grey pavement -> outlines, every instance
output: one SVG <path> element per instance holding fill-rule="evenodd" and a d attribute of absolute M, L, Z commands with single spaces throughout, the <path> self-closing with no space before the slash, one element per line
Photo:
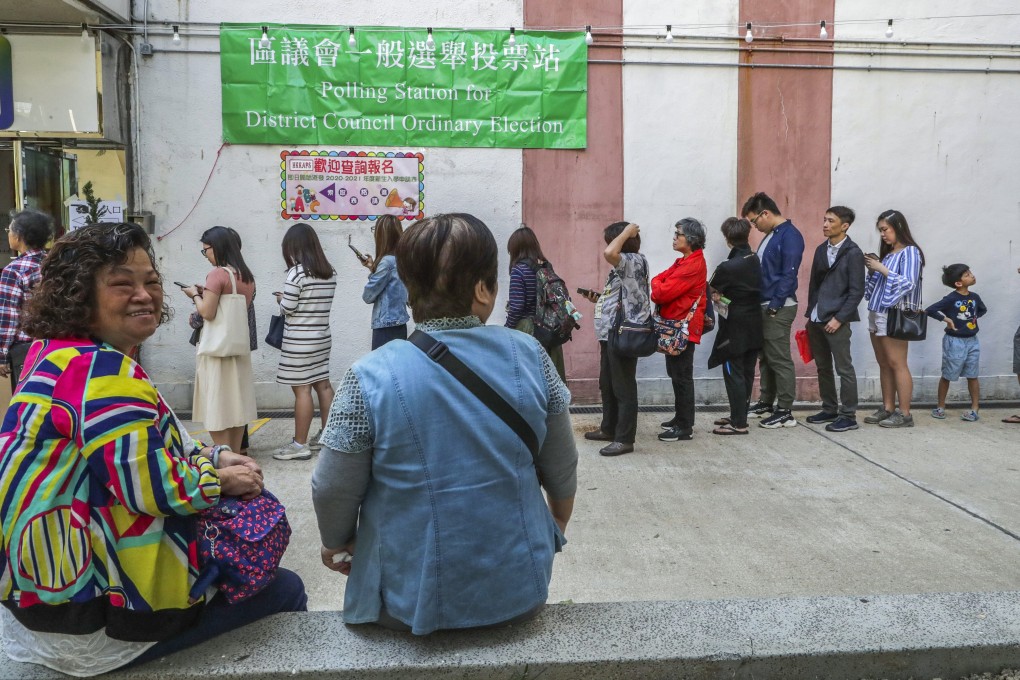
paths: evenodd
<path fill-rule="evenodd" d="M 1020 426 L 998 422 L 1012 410 L 988 408 L 978 423 L 961 422 L 955 410 L 946 421 L 931 420 L 926 410 L 916 409 L 914 429 L 888 430 L 862 424 L 859 431 L 833 435 L 802 421 L 809 412 L 797 412 L 801 425 L 774 431 L 753 427 L 750 436 L 715 436 L 709 432 L 718 413 L 699 412 L 693 441 L 666 443 L 655 440 L 662 413 L 641 413 L 636 452 L 616 458 L 599 457 L 597 443 L 583 440 L 580 433 L 598 426 L 599 415 L 573 415 L 580 456 L 576 508 L 567 533 L 569 542 L 556 562 L 549 602 L 591 602 L 959 592 L 1020 591 Z M 294 533 L 284 564 L 304 578 L 312 610 L 340 610 L 345 579 L 320 565 L 318 535 L 310 498 L 310 476 L 316 461 L 273 461 L 271 451 L 290 440 L 293 420 L 275 418 L 252 435 L 252 453 L 264 467 L 268 487 L 285 502 Z"/>

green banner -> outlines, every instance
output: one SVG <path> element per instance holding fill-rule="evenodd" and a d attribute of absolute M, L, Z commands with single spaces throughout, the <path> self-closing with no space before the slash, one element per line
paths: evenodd
<path fill-rule="evenodd" d="M 543 31 L 482 31 L 435 29 L 430 37 L 425 29 L 385 27 L 356 28 L 353 35 L 344 27 L 297 25 L 268 25 L 264 40 L 262 24 L 222 24 L 220 30 L 223 140 L 239 144 L 424 147 L 582 148 L 586 147 L 587 47 L 582 33 Z"/>

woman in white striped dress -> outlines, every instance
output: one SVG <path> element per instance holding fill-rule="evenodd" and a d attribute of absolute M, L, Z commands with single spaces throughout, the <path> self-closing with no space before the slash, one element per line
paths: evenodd
<path fill-rule="evenodd" d="M 275 453 L 273 457 L 279 460 L 306 460 L 311 458 L 313 445 L 308 439 L 313 413 L 312 389 L 317 393 L 322 422 L 324 426 L 334 394 L 329 378 L 330 353 L 331 349 L 330 312 L 336 286 L 336 274 L 323 251 L 315 231 L 306 223 L 297 223 L 289 229 L 282 242 L 283 257 L 289 269 L 282 293 L 276 293 L 285 322 L 282 351 L 277 376 L 277 383 L 291 386 L 295 397 L 295 431 L 293 440 Z"/>

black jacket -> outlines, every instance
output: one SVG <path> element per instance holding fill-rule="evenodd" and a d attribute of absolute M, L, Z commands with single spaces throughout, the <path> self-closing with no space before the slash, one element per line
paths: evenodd
<path fill-rule="evenodd" d="M 713 368 L 732 358 L 740 356 L 748 351 L 760 349 L 763 344 L 762 313 L 760 296 L 761 266 L 758 257 L 746 244 L 732 249 L 727 260 L 718 265 L 709 283 L 711 288 L 730 300 L 727 318 L 718 317 L 718 329 L 708 363 L 708 368 Z"/>
<path fill-rule="evenodd" d="M 833 266 L 829 267 L 827 253 L 827 240 L 818 246 L 814 254 L 810 275 L 807 310 L 805 316 L 810 319 L 812 310 L 818 305 L 818 319 L 825 324 L 834 317 L 842 324 L 860 320 L 858 308 L 864 295 L 866 273 L 863 253 L 858 245 L 848 237 L 839 248 Z"/>

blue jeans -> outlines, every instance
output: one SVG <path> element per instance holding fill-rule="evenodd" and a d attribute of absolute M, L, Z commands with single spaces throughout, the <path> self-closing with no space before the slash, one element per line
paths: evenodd
<path fill-rule="evenodd" d="M 276 613 L 299 611 L 307 611 L 307 597 L 303 583 L 298 575 L 286 569 L 279 568 L 275 579 L 264 589 L 252 597 L 236 604 L 228 604 L 226 598 L 218 594 L 207 604 L 196 626 L 173 638 L 158 643 L 128 665 L 136 665 L 157 659 L 196 645 Z"/>

